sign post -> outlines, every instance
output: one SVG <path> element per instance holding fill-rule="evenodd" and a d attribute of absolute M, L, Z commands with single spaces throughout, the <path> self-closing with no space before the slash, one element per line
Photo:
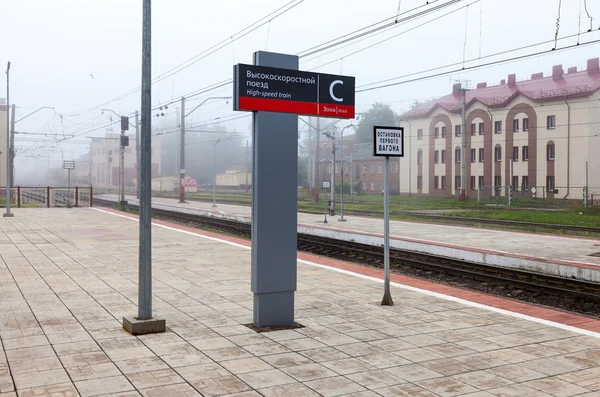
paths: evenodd
<path fill-rule="evenodd" d="M 323 180 L 322 183 L 322 189 L 330 189 L 331 187 L 331 181 L 329 180 Z M 326 224 L 328 223 L 327 219 L 327 215 L 328 207 L 326 201 L 325 204 L 325 214 L 324 223 Z"/>
<path fill-rule="evenodd" d="M 251 286 L 254 295 L 253 322 L 254 327 L 289 326 L 294 325 L 294 299 L 297 277 L 297 114 L 339 118 L 354 118 L 355 78 L 298 71 L 299 57 L 290 55 L 259 51 L 254 54 L 254 65 L 234 65 L 234 111 L 253 111 L 252 232 L 252 245 Z"/>
<path fill-rule="evenodd" d="M 386 306 L 392 306 L 393 302 L 390 289 L 390 274 L 389 243 L 390 206 L 389 199 L 389 157 L 404 157 L 404 131 L 403 127 L 383 127 L 375 126 L 373 137 L 373 156 L 385 156 L 384 185 L 384 280 L 384 293 L 381 305 Z"/>
<path fill-rule="evenodd" d="M 71 160 L 64 160 L 63 163 L 63 169 L 66 169 L 68 172 L 68 197 L 67 208 L 71 208 L 71 189 L 70 176 L 71 170 L 75 168 L 75 162 Z"/>

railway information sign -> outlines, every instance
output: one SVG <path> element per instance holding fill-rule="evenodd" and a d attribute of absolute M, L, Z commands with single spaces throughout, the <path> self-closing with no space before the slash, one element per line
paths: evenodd
<path fill-rule="evenodd" d="M 374 138 L 373 147 L 373 156 L 379 156 L 404 157 L 404 127 L 381 127 L 375 126 L 374 129 L 373 140 Z"/>
<path fill-rule="evenodd" d="M 63 169 L 71 170 L 75 168 L 75 162 L 71 160 L 64 160 L 63 163 Z"/>
<path fill-rule="evenodd" d="M 243 111 L 263 111 L 345 119 L 355 118 L 355 77 L 333 75 L 254 65 L 239 64 L 234 66 L 234 110 Z"/>
<path fill-rule="evenodd" d="M 329 180 L 323 180 L 322 183 L 322 188 L 325 189 L 330 189 L 331 187 L 331 181 Z"/>

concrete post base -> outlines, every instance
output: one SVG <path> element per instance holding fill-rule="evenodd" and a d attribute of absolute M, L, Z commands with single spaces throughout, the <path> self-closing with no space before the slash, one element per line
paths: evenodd
<path fill-rule="evenodd" d="M 8 213 L 4 213 L 3 216 L 3 217 L 7 218 L 5 217 L 14 217 L 14 214 L 12 213 L 6 214 Z"/>
<path fill-rule="evenodd" d="M 132 335 L 140 335 L 154 333 L 161 333 L 166 331 L 166 320 L 153 318 L 148 320 L 139 320 L 135 317 L 123 317 L 123 327 L 126 331 Z"/>
<path fill-rule="evenodd" d="M 294 324 L 294 291 L 287 292 L 254 294 L 254 308 L 253 312 L 254 316 L 253 321 L 254 326 L 259 328 L 267 326 L 271 327 L 276 326 L 289 326 Z"/>

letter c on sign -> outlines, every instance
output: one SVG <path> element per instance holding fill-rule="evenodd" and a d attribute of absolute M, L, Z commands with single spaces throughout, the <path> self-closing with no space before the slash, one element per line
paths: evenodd
<path fill-rule="evenodd" d="M 336 97 L 333 91 L 335 86 L 339 84 L 343 85 L 343 81 L 339 80 L 334 80 L 330 86 L 329 92 L 332 99 L 338 102 L 343 102 L 343 98 L 340 98 Z"/>

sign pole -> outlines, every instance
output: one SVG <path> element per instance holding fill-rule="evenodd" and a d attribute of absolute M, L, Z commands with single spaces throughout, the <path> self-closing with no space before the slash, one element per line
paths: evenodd
<path fill-rule="evenodd" d="M 386 306 L 392 306 L 393 302 L 390 290 L 390 278 L 389 235 L 390 212 L 389 203 L 389 156 L 385 156 L 384 184 L 384 255 L 384 270 L 385 274 L 384 279 L 384 296 L 381 305 Z"/>
<path fill-rule="evenodd" d="M 70 177 L 71 171 L 70 167 L 68 170 L 68 199 L 67 208 L 71 208 L 71 179 Z"/>
<path fill-rule="evenodd" d="M 404 157 L 404 131 L 403 127 L 379 127 L 375 126 L 373 136 L 373 156 L 385 156 L 384 185 L 384 293 L 381 306 L 392 306 L 393 304 L 390 287 L 390 257 L 389 253 L 390 249 L 390 210 L 389 187 L 389 157 Z"/>

